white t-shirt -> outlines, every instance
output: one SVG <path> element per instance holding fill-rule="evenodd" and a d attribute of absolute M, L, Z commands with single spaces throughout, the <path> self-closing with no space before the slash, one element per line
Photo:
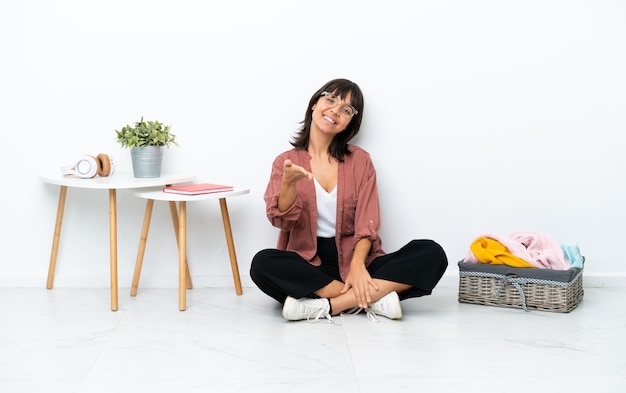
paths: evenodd
<path fill-rule="evenodd" d="M 336 231 L 336 220 L 337 198 L 336 185 L 331 192 L 327 192 L 318 182 L 314 177 L 314 181 L 316 192 L 318 214 L 317 229 L 317 236 L 327 238 L 335 237 Z"/>

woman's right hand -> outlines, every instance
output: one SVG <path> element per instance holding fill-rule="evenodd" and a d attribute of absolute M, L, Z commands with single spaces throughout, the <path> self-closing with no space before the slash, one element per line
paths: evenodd
<path fill-rule="evenodd" d="M 296 199 L 296 183 L 306 177 L 309 181 L 313 180 L 313 174 L 302 167 L 294 164 L 291 160 L 286 159 L 283 164 L 283 172 L 281 188 L 278 199 L 278 207 L 279 211 L 283 212 L 289 209 Z"/>
<path fill-rule="evenodd" d="M 313 174 L 302 167 L 295 164 L 290 160 L 286 159 L 283 164 L 283 183 L 287 184 L 292 185 L 305 178 L 307 178 L 309 181 L 313 180 Z"/>

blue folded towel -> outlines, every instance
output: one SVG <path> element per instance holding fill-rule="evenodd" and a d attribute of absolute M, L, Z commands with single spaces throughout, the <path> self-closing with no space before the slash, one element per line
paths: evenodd
<path fill-rule="evenodd" d="M 583 268 L 583 263 L 584 259 L 581 254 L 578 245 L 575 243 L 562 243 L 561 247 L 564 253 L 566 259 L 568 260 L 572 267 Z"/>

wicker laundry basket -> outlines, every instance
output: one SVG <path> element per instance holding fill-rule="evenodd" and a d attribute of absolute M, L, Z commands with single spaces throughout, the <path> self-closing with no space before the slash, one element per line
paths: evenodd
<path fill-rule="evenodd" d="M 582 300 L 584 294 L 583 285 L 583 269 L 573 268 L 566 271 L 559 271 L 544 269 L 522 268 L 515 268 L 503 265 L 495 265 L 476 263 L 467 263 L 460 261 L 459 266 L 459 302 L 492 306 L 520 308 L 526 311 L 533 310 L 556 312 L 569 312 L 577 307 Z"/>

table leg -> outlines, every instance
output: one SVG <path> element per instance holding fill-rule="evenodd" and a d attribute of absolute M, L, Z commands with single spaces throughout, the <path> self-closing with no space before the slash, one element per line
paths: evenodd
<path fill-rule="evenodd" d="M 118 297 L 117 262 L 117 223 L 116 216 L 117 218 L 116 201 L 116 189 L 109 189 L 109 209 L 110 231 L 110 271 L 111 293 L 111 307 L 112 311 L 117 311 L 118 307 Z"/>
<path fill-rule="evenodd" d="M 169 204 L 171 216 L 175 234 L 177 244 L 180 248 L 179 235 L 179 224 L 178 213 L 176 207 L 176 203 L 173 201 L 169 201 Z M 185 259 L 186 275 L 186 285 L 187 289 L 192 289 L 193 287 L 187 258 Z"/>
<path fill-rule="evenodd" d="M 51 252 L 48 274 L 46 288 L 51 289 L 53 288 L 54 276 L 55 271 L 61 232 L 64 210 L 67 192 L 67 186 L 61 186 L 60 189 L 57 212 L 55 227 L 53 237 L 53 242 Z"/>
<path fill-rule="evenodd" d="M 231 267 L 236 291 L 237 296 L 242 294 L 242 288 L 239 271 L 235 250 L 230 221 L 225 197 L 219 199 L 224 229 L 231 263 Z"/>
<path fill-rule="evenodd" d="M 186 201 L 179 201 L 179 242 L 178 246 L 179 250 L 179 310 L 183 312 L 186 308 Z"/>
<path fill-rule="evenodd" d="M 146 206 L 143 224 L 139 245 L 131 288 L 130 296 L 136 296 L 144 257 L 147 240 L 151 219 L 154 204 L 154 200 L 148 199 L 146 203 Z"/>

